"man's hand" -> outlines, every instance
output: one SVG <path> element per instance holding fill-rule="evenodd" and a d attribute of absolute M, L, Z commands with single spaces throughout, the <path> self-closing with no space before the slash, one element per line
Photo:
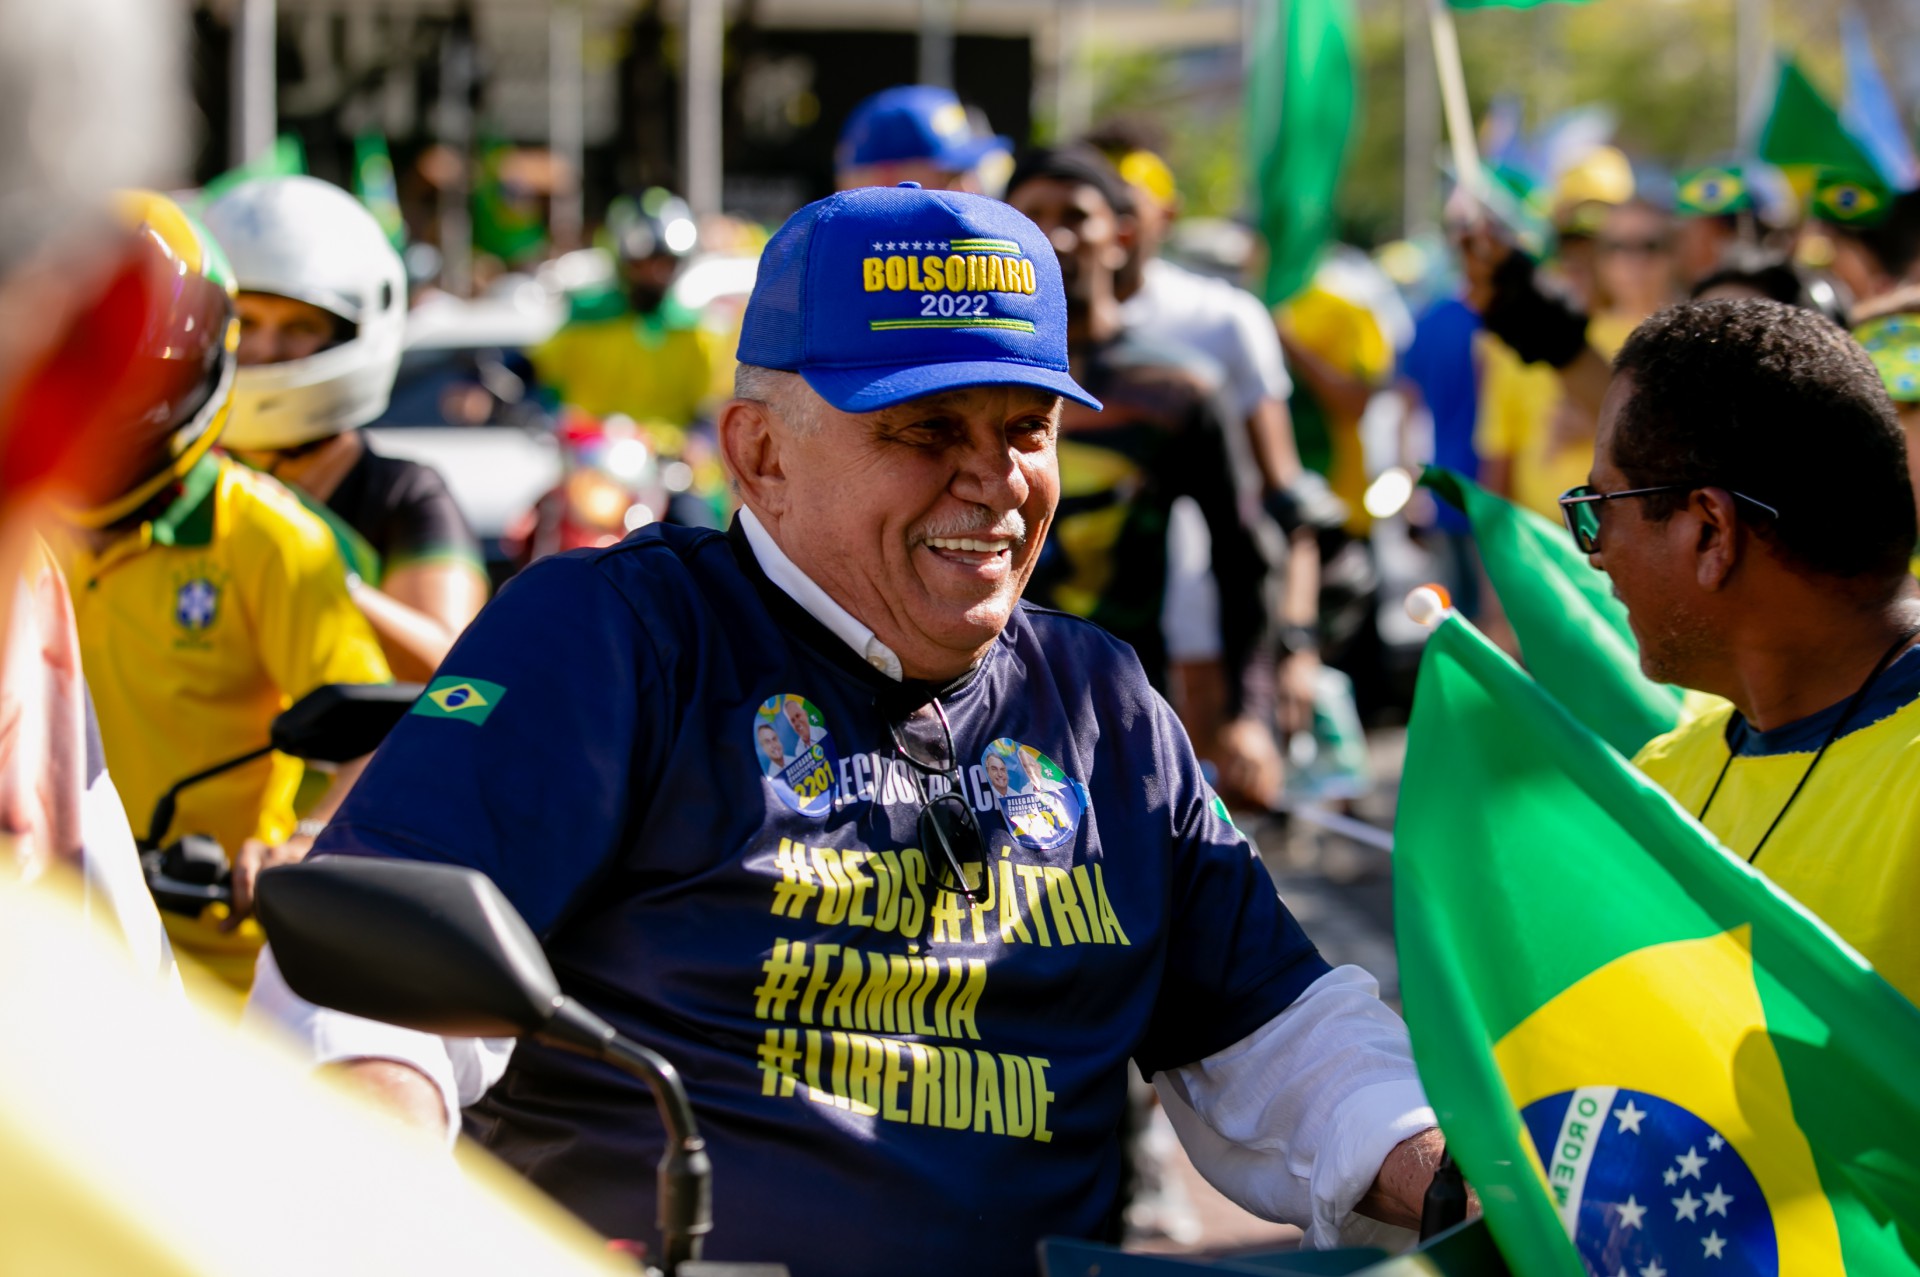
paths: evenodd
<path fill-rule="evenodd" d="M 1255 719 L 1242 717 L 1227 723 L 1219 730 L 1212 753 L 1219 772 L 1222 793 L 1231 801 L 1240 800 L 1264 809 L 1272 809 L 1279 801 L 1283 790 L 1284 776 L 1280 755 L 1271 732 L 1266 725 Z"/>
<path fill-rule="evenodd" d="M 233 902 L 231 915 L 220 924 L 223 931 L 233 931 L 252 913 L 255 887 L 259 873 L 265 869 L 301 861 L 311 848 L 313 839 L 297 834 L 280 844 L 272 846 L 259 839 L 248 839 L 234 859 L 231 874 Z"/>
<path fill-rule="evenodd" d="M 1355 1207 L 1355 1212 L 1391 1225 L 1416 1230 L 1420 1227 L 1425 1195 L 1433 1179 L 1445 1148 L 1445 1141 L 1438 1127 L 1429 1129 L 1402 1142 L 1389 1152 L 1370 1190 Z M 1481 1212 L 1478 1196 L 1468 1188 L 1467 1218 L 1477 1218 Z"/>
<path fill-rule="evenodd" d="M 448 1117 L 439 1088 L 424 1074 L 412 1066 L 387 1059 L 355 1059 L 328 1066 L 324 1072 L 340 1081 L 398 1119 L 405 1125 L 437 1140 L 445 1139 Z"/>

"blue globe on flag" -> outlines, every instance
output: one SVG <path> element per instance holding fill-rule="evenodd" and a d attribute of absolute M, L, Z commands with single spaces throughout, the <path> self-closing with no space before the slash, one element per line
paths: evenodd
<path fill-rule="evenodd" d="M 1622 1088 L 1584 1087 L 1535 1101 L 1521 1115 L 1544 1167 L 1558 1211 L 1589 1273 L 1597 1277 L 1778 1277 L 1779 1259 L 1772 1216 L 1755 1176 L 1735 1148 L 1718 1131 L 1686 1109 L 1654 1095 Z"/>

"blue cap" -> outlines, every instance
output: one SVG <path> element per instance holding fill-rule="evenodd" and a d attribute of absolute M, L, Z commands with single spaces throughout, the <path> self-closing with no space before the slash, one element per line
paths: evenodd
<path fill-rule="evenodd" d="M 886 89 L 866 99 L 848 116 L 834 154 L 837 171 L 882 163 L 915 160 L 926 161 L 956 173 L 970 169 L 992 150 L 1012 150 L 1009 138 L 975 135 L 964 107 L 950 90 L 926 85 L 910 85 Z"/>
<path fill-rule="evenodd" d="M 743 363 L 799 373 L 819 396 L 843 412 L 868 412 L 931 394 L 975 385 L 1024 385 L 1059 394 L 1099 410 L 1100 404 L 1069 375 L 1065 298 L 1056 254 L 1040 229 L 1008 204 L 968 193 L 924 190 L 909 184 L 846 191 L 808 205 L 784 222 L 764 249 L 743 320 L 737 358 Z"/>

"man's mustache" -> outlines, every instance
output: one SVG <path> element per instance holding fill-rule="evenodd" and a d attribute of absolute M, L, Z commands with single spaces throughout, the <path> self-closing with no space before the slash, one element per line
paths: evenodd
<path fill-rule="evenodd" d="M 1017 549 L 1025 544 L 1028 536 L 1027 522 L 1018 509 L 999 514 L 987 508 L 975 506 L 970 511 L 928 521 L 915 534 L 913 540 L 918 543 L 933 539 L 966 538 L 986 540 L 991 539 L 1009 539 Z"/>

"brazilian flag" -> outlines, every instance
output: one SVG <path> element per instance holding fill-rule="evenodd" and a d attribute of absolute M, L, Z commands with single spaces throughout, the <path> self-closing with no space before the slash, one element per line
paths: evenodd
<path fill-rule="evenodd" d="M 1410 734 L 1396 835 L 1395 909 L 1406 1013 L 1420 1071 L 1456 1159 L 1479 1192 L 1488 1221 L 1513 1271 L 1534 1277 L 1920 1273 L 1920 1097 L 1913 1084 L 1920 1053 L 1920 1013 L 1827 928 L 1734 856 L 1458 616 L 1446 617 L 1425 649 Z"/>
<path fill-rule="evenodd" d="M 1683 695 L 1677 688 L 1652 682 L 1640 672 L 1637 647 L 1623 604 L 1613 595 L 1608 577 L 1592 568 L 1572 542 L 1566 530 L 1483 489 L 1465 477 L 1443 468 L 1428 468 L 1421 482 L 1468 517 L 1483 562 L 1531 672 L 1576 718 L 1623 754 L 1631 756 L 1652 738 L 1672 729 L 1681 717 Z"/>
<path fill-rule="evenodd" d="M 396 251 L 404 251 L 407 239 L 406 227 L 398 199 L 396 175 L 386 138 L 378 133 L 366 132 L 355 136 L 354 143 L 353 193 L 373 214 Z"/>

